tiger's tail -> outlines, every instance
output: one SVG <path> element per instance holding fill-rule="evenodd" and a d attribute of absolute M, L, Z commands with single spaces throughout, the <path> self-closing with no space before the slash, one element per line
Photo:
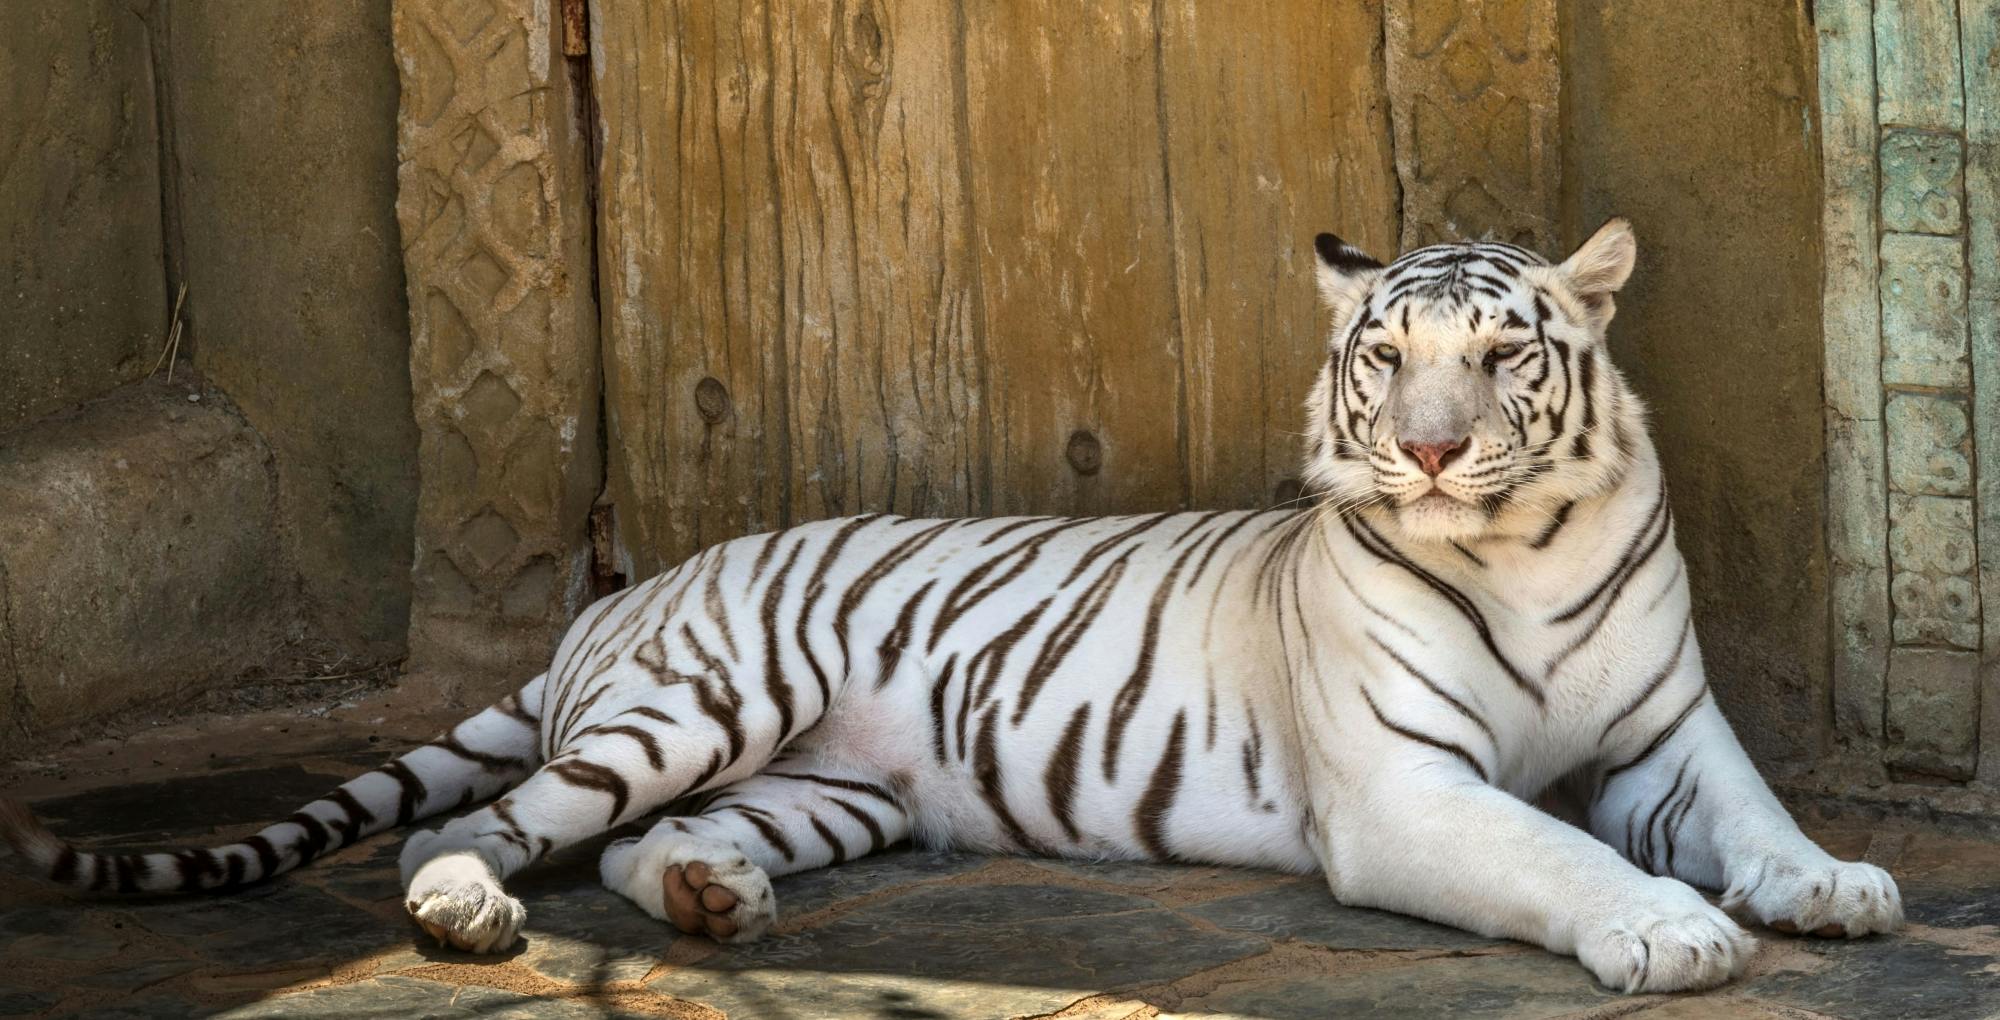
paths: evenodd
<path fill-rule="evenodd" d="M 109 854 L 81 851 L 48 831 L 24 804 L 0 796 L 0 841 L 47 880 L 91 892 L 143 894 L 232 890 L 272 878 L 378 832 L 497 795 L 525 778 L 540 763 L 538 718 L 545 675 L 455 726 L 442 736 L 342 785 L 287 817 L 238 842 L 218 847 L 143 854 Z"/>

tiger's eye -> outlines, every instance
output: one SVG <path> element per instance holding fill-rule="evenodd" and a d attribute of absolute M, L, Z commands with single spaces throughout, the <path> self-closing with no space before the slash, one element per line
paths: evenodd
<path fill-rule="evenodd" d="M 1503 359 L 1510 358 L 1520 353 L 1524 348 L 1524 344 L 1517 342 L 1507 342 L 1495 346 L 1489 350 L 1489 357 L 1496 359 Z"/>
<path fill-rule="evenodd" d="M 1371 353 L 1377 358 L 1391 365 L 1399 364 L 1400 360 L 1400 351 L 1393 345 L 1386 343 L 1378 343 L 1371 348 Z"/>

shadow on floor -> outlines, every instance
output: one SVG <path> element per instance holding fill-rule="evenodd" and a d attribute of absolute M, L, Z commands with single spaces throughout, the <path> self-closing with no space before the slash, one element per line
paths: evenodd
<path fill-rule="evenodd" d="M 636 1016 L 766 1018 L 1144 1017 L 1185 1014 L 1264 1018 L 1383 1017 L 1814 1017 L 1973 1020 L 2000 1013 L 2000 846 L 1835 824 L 1815 833 L 1847 857 L 1872 846 L 1902 881 L 1912 924 L 1901 936 L 1830 944 L 1763 933 L 1764 948 L 1746 979 L 1709 995 L 1627 998 L 1602 991 L 1574 961 L 1386 913 L 1338 907 L 1317 878 L 1221 868 L 1076 863 L 898 851 L 778 881 L 781 925 L 770 939 L 737 949 L 679 936 L 595 883 L 595 844 L 571 849 L 510 885 L 529 910 L 524 941 L 504 957 L 478 957 L 428 946 L 402 915 L 395 863 L 400 834 L 379 836 L 281 880 L 231 896 L 131 901 L 82 900 L 11 874 L 0 879 L 0 1016 L 192 1017 L 573 1017 Z M 97 847 L 146 848 L 227 838 L 288 812 L 384 754 L 364 745 L 318 752 L 307 764 L 270 764 L 272 757 L 211 758 L 212 771 L 117 784 L 35 805 L 56 830 Z"/>

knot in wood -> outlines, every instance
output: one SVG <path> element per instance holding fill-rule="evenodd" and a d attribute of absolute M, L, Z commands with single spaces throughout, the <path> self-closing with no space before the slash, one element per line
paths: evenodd
<path fill-rule="evenodd" d="M 695 399 L 696 409 L 705 422 L 712 424 L 721 423 L 728 415 L 731 408 L 730 398 L 725 386 L 713 377 L 703 377 L 695 387 Z"/>
<path fill-rule="evenodd" d="M 1069 464 L 1079 473 L 1085 475 L 1094 475 L 1100 470 L 1102 463 L 1102 451 L 1100 441 L 1088 430 L 1079 429 L 1072 433 L 1067 444 L 1066 454 Z"/>

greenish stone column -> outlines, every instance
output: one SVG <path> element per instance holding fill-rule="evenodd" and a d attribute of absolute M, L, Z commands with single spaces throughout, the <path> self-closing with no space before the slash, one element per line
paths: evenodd
<path fill-rule="evenodd" d="M 1996 637 L 1984 624 L 1982 604 L 1999 604 L 1993 585 L 2000 494 L 1995 333 L 1996 294 L 1994 120 L 1995 0 L 1825 0 L 1815 8 L 1821 52 L 1826 218 L 1826 376 L 1836 651 L 1836 720 L 1848 737 L 1880 738 L 1883 761 L 1894 773 L 1967 781 L 1979 773 L 1981 707 L 2000 718 L 1999 696 L 1982 699 L 1982 665 L 1991 677 Z"/>

